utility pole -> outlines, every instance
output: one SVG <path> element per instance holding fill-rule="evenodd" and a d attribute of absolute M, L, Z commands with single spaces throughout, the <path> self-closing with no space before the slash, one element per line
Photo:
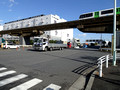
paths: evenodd
<path fill-rule="evenodd" d="M 113 40 L 114 38 L 113 43 L 113 66 L 116 66 L 116 0 L 114 0 L 114 23 L 113 21 L 114 25 L 113 27 L 115 28 L 113 30 L 114 36 Z"/>
<path fill-rule="evenodd" d="M 101 34 L 100 45 L 100 50 L 102 47 L 102 32 Z"/>

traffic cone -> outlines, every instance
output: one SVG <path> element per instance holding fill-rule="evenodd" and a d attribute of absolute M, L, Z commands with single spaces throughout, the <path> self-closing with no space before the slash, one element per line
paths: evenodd
<path fill-rule="evenodd" d="M 23 45 L 23 49 L 24 51 L 24 47 Z"/>
<path fill-rule="evenodd" d="M 17 52 L 18 48 L 18 46 L 16 49 Z"/>

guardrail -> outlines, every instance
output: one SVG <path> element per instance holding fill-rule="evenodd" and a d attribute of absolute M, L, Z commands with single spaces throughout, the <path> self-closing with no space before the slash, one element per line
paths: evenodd
<path fill-rule="evenodd" d="M 111 58 L 111 55 L 107 55 L 100 57 L 97 61 L 99 62 L 97 64 L 99 65 L 96 67 L 99 67 L 99 77 L 102 77 L 102 73 L 103 63 L 106 62 L 106 68 L 108 68 L 108 62 Z"/>

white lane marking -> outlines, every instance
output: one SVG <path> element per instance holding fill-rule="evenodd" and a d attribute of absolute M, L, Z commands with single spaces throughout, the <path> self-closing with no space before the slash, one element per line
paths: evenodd
<path fill-rule="evenodd" d="M 35 78 L 33 79 L 28 81 L 15 87 L 9 90 L 26 90 L 32 87 L 41 82 L 42 82 L 42 80 Z"/>
<path fill-rule="evenodd" d="M 44 90 L 58 90 L 62 87 L 54 84 L 50 84 L 50 85 L 43 89 Z"/>
<path fill-rule="evenodd" d="M 1 73 L 0 72 L 0 77 L 6 76 L 12 74 L 16 73 L 16 71 L 12 70 L 8 71 L 5 72 Z"/>
<path fill-rule="evenodd" d="M 29 75 L 22 74 L 15 76 L 1 81 L 0 82 L 0 87 L 5 85 L 16 81 L 24 78 L 28 76 Z"/>
<path fill-rule="evenodd" d="M 8 68 L 3 67 L 1 69 L 0 67 L 0 71 L 6 70 Z"/>

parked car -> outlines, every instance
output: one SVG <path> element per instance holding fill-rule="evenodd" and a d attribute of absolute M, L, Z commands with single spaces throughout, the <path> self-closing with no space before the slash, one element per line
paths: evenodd
<path fill-rule="evenodd" d="M 3 47 L 4 49 L 8 49 L 13 48 L 11 49 L 20 48 L 20 45 L 8 44 L 4 44 Z"/>

